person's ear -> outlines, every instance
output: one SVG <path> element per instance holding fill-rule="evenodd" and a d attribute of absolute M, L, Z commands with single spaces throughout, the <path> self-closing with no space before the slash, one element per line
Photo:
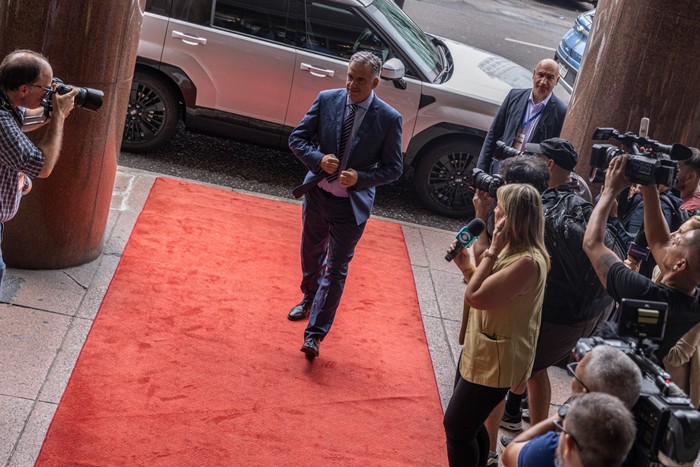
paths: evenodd
<path fill-rule="evenodd" d="M 374 89 L 378 86 L 379 82 L 379 78 L 375 76 L 373 79 L 372 84 L 372 89 Z"/>
<path fill-rule="evenodd" d="M 573 454 L 575 451 L 575 443 L 572 437 L 567 434 L 564 434 L 564 438 L 563 455 L 564 459 L 571 459 Z"/>
<path fill-rule="evenodd" d="M 673 271 L 681 271 L 685 270 L 687 266 L 687 262 L 685 258 L 682 258 L 676 262 L 673 267 Z"/>

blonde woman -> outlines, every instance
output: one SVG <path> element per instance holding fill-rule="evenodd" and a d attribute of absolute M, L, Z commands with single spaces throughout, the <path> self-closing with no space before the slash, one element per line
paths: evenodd
<path fill-rule="evenodd" d="M 509 184 L 498 189 L 495 213 L 495 229 L 491 245 L 481 253 L 476 269 L 471 265 L 468 252 L 463 249 L 455 259 L 455 263 L 469 280 L 465 294 L 464 346 L 459 364 L 454 391 L 444 417 L 450 466 L 475 466 L 486 465 L 489 447 L 489 439 L 484 423 L 493 408 L 503 400 L 508 389 L 525 381 L 530 376 L 539 329 L 542 303 L 546 278 L 549 267 L 549 258 L 544 245 L 544 217 L 540 194 L 533 186 L 525 184 Z M 474 200 L 479 218 L 487 211 L 488 196 L 477 190 Z"/>

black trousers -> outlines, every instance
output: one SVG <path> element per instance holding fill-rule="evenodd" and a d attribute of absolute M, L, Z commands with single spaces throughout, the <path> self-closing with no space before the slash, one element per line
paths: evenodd
<path fill-rule="evenodd" d="M 444 416 L 443 422 L 446 434 L 448 458 L 450 467 L 478 467 L 485 466 L 488 458 L 489 446 L 489 436 L 484 424 L 490 413 L 504 398 L 509 388 L 494 388 L 471 383 L 462 378 L 457 368 L 456 384 Z"/>

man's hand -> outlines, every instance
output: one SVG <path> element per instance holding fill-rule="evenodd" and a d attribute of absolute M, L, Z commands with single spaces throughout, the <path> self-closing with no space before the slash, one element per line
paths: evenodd
<path fill-rule="evenodd" d="M 326 173 L 331 174 L 335 173 L 339 168 L 340 162 L 338 158 L 337 158 L 335 154 L 327 154 L 323 156 L 320 165 L 321 169 L 325 171 Z"/>
<path fill-rule="evenodd" d="M 473 199 L 473 204 L 475 208 L 475 217 L 483 220 L 487 219 L 493 207 L 495 200 L 489 196 L 488 192 L 481 191 L 478 188 L 475 192 Z"/>
<path fill-rule="evenodd" d="M 618 194 L 624 189 L 632 185 L 626 178 L 624 174 L 628 156 L 624 154 L 619 156 L 614 157 L 611 161 L 605 177 L 605 186 L 604 193 L 614 196 Z"/>
<path fill-rule="evenodd" d="M 616 201 L 617 194 L 631 184 L 624 178 L 624 170 L 627 160 L 627 155 L 623 155 L 612 158 L 606 175 L 604 187 L 599 200 L 592 212 L 587 225 L 583 241 L 583 248 L 595 270 L 603 288 L 607 288 L 607 278 L 610 268 L 616 263 L 621 261 L 612 250 L 605 245 L 605 236 L 607 220 Z"/>
<path fill-rule="evenodd" d="M 78 93 L 77 89 L 73 87 L 70 92 L 60 95 L 54 91 L 52 101 L 52 114 L 57 112 L 64 118 L 68 117 L 68 116 L 74 107 L 74 101 L 75 97 Z"/>
<path fill-rule="evenodd" d="M 351 187 L 357 184 L 358 178 L 358 173 L 353 169 L 348 169 L 341 172 L 339 178 L 339 182 L 342 187 L 347 188 Z"/>

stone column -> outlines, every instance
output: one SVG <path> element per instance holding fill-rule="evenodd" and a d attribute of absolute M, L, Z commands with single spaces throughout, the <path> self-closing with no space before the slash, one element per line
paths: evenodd
<path fill-rule="evenodd" d="M 6 224 L 2 249 L 7 266 L 31 269 L 48 269 L 69 267 L 92 261 L 102 252 L 103 240 L 109 212 L 112 192 L 143 14 L 145 0 L 9 0 L 0 4 L 0 52 L 3 56 L 18 48 L 32 49 L 45 55 L 51 64 L 55 75 L 68 84 L 99 89 L 104 92 L 103 106 L 95 113 L 76 107 L 66 121 L 63 146 L 60 158 L 50 178 L 34 180 L 33 190 L 23 199 L 17 216 Z M 39 135 L 29 134 L 32 139 Z"/>
<path fill-rule="evenodd" d="M 697 0 L 600 0 L 595 16 L 584 59 L 575 86 L 562 132 L 562 137 L 570 140 L 581 156 L 576 171 L 587 177 L 589 173 L 591 138 L 596 127 L 612 127 L 622 132 L 631 131 L 638 134 L 642 117 L 650 118 L 649 137 L 668 145 L 677 142 L 696 147 L 700 144 L 700 13 Z"/>

